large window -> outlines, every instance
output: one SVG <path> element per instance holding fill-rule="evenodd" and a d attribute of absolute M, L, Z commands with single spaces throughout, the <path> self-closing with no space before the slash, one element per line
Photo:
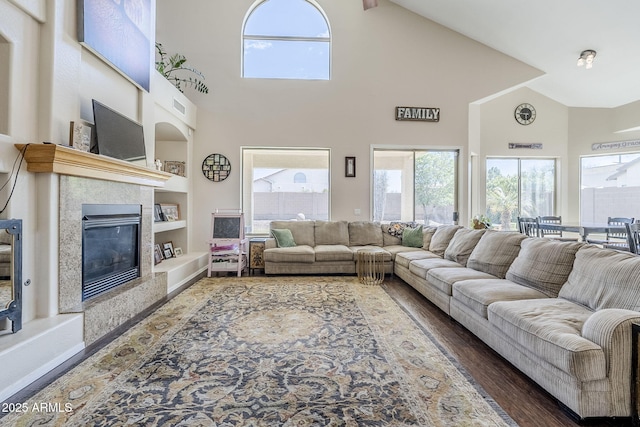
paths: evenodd
<path fill-rule="evenodd" d="M 555 205 L 555 159 L 487 158 L 486 199 L 487 215 L 494 225 L 504 230 L 516 230 L 517 216 L 532 217 L 554 215 Z"/>
<path fill-rule="evenodd" d="M 317 4 L 306 0 L 264 0 L 252 9 L 245 21 L 243 32 L 243 77 L 250 78 L 318 79 L 328 80 L 330 76 L 330 32 L 327 19 Z"/>
<path fill-rule="evenodd" d="M 243 210 L 248 233 L 259 234 L 269 233 L 269 222 L 273 220 L 307 219 L 312 220 L 329 220 L 330 182 L 329 164 L 330 154 L 329 149 L 275 148 L 242 148 L 242 168 Z"/>
<path fill-rule="evenodd" d="M 633 217 L 638 218 L 640 210 L 640 153 L 627 153 L 586 157 L 582 157 L 580 165 L 581 177 L 580 218 L 582 223 L 606 223 L 609 217 Z"/>
<path fill-rule="evenodd" d="M 378 221 L 415 221 L 425 224 L 451 224 L 457 209 L 457 167 L 458 151 L 406 150 L 392 150 L 374 149 L 373 220 Z"/>

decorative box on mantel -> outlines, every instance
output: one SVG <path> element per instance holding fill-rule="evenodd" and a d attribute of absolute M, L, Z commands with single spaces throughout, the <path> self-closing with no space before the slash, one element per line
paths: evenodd
<path fill-rule="evenodd" d="M 125 161 L 109 157 L 86 152 L 55 144 L 30 144 L 26 147 L 25 156 L 28 171 L 38 173 L 56 173 L 64 175 L 68 175 L 156 187 L 163 187 L 166 181 L 174 175 L 169 173 L 149 168 Z M 25 144 L 15 144 L 16 149 L 20 151 L 24 150 Z"/>

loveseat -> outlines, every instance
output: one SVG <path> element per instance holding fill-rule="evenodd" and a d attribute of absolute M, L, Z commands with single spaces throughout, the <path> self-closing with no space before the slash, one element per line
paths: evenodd
<path fill-rule="evenodd" d="M 469 229 L 458 226 L 444 226 L 422 229 L 423 244 L 420 248 L 403 246 L 401 236 L 388 233 L 394 227 L 365 222 L 336 224 L 311 221 L 304 225 L 282 222 L 272 223 L 272 228 L 283 229 L 290 226 L 294 240 L 299 239 L 308 258 L 296 258 L 297 246 L 278 248 L 274 240 L 268 243 L 265 253 L 265 273 L 270 274 L 293 273 L 355 273 L 353 253 L 361 247 L 378 246 L 388 252 L 387 267 L 453 318 L 464 326 L 553 395 L 567 408 L 582 418 L 599 417 L 628 417 L 632 415 L 631 386 L 631 332 L 633 323 L 640 323 L 640 256 L 577 242 L 561 242 L 550 239 L 526 237 L 520 233 Z M 331 253 L 344 253 L 344 259 L 331 261 Z M 360 240 L 362 236 L 375 236 L 376 240 Z M 339 243 L 328 236 L 341 236 Z"/>

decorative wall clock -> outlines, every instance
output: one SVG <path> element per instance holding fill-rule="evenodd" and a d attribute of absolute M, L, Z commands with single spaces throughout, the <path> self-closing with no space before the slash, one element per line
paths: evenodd
<path fill-rule="evenodd" d="M 229 175 L 231 171 L 231 165 L 228 159 L 223 154 L 211 154 L 205 158 L 202 164 L 202 172 L 206 178 L 214 182 L 219 182 L 225 180 Z"/>
<path fill-rule="evenodd" d="M 534 121 L 536 117 L 536 113 L 535 109 L 532 105 L 527 103 L 524 103 L 517 106 L 515 110 L 515 118 L 518 123 L 522 125 L 529 125 Z"/>

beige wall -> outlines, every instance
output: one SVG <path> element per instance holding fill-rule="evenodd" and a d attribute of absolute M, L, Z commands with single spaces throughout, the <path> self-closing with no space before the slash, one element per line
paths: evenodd
<path fill-rule="evenodd" d="M 386 1 L 380 1 L 380 7 L 363 12 L 360 2 L 318 0 L 329 18 L 333 39 L 331 81 L 309 81 L 241 79 L 241 26 L 254 0 L 219 1 L 191 0 L 188 7 L 172 0 L 158 0 L 157 38 L 169 52 L 185 53 L 190 64 L 205 73 L 211 91 L 207 96 L 187 91 L 188 96 L 198 104 L 198 129 L 195 136 L 194 163 L 190 165 L 196 197 L 194 204 L 195 220 L 192 236 L 205 236 L 209 226 L 209 213 L 218 208 L 240 208 L 240 146 L 284 146 L 327 147 L 331 149 L 332 170 L 331 219 L 370 219 L 370 155 L 372 146 L 457 147 L 461 149 L 460 196 L 461 223 L 468 214 L 468 128 L 470 103 L 538 76 L 541 72 Z M 213 183 L 206 180 L 199 171 L 201 160 L 210 153 L 222 153 L 230 159 L 234 173 L 223 183 Z M 394 107 L 399 105 L 441 107 L 440 123 L 410 123 L 394 121 Z M 344 178 L 344 156 L 357 156 L 357 178 Z M 194 237 L 195 249 L 204 249 L 204 239 Z M 354 209 L 361 209 L 361 216 L 354 215 Z"/>

